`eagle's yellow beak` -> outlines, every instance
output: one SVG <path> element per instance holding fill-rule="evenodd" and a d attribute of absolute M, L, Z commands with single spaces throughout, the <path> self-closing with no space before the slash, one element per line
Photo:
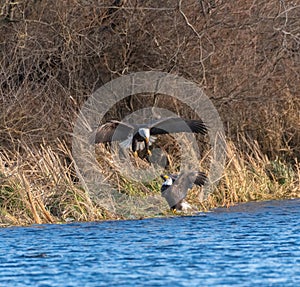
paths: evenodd
<path fill-rule="evenodd" d="M 149 141 L 149 138 L 147 137 L 146 136 L 145 141 L 148 145 Z"/>

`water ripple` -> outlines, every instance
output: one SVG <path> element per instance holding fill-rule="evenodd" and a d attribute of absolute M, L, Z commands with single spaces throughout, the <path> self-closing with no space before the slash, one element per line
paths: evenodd
<path fill-rule="evenodd" d="M 198 216 L 122 221 L 114 221 L 87 223 L 73 223 L 62 225 L 38 225 L 25 228 L 15 227 L 0 229 L 0 286 L 202 286 L 296 286 L 300 284 L 300 272 L 298 268 L 300 261 L 300 200 L 289 200 L 244 204 L 228 209 L 218 209 Z"/>

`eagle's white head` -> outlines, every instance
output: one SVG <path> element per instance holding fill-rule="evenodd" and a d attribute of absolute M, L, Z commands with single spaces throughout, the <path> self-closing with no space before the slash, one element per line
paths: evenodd
<path fill-rule="evenodd" d="M 145 142 L 149 142 L 150 136 L 150 129 L 148 128 L 140 128 L 138 131 L 138 132 L 140 135 L 141 136 L 147 141 Z"/>
<path fill-rule="evenodd" d="M 162 185 L 167 186 L 171 186 L 173 184 L 173 180 L 171 176 L 166 175 L 162 175 L 164 176 L 160 176 L 165 180 Z"/>

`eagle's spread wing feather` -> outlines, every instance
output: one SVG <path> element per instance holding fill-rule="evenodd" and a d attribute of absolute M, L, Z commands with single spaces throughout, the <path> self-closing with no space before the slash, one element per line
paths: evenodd
<path fill-rule="evenodd" d="M 186 179 L 186 183 L 188 187 L 188 188 L 192 188 L 194 184 L 199 186 L 203 186 L 206 182 L 207 181 L 207 177 L 204 172 L 196 171 L 186 171 L 182 173 L 181 177 L 187 178 Z M 183 180 L 182 178 L 182 182 L 184 182 Z"/>
<path fill-rule="evenodd" d="M 130 133 L 132 133 L 134 129 L 134 126 L 127 123 L 120 122 L 115 120 L 112 120 L 100 126 L 97 131 L 95 137 L 95 143 L 102 143 L 114 141 L 123 141 L 127 139 Z"/>
<path fill-rule="evenodd" d="M 202 186 L 206 183 L 207 179 L 207 177 L 204 172 L 197 172 L 196 179 L 195 178 L 194 184 L 199 185 L 197 186 Z"/>
<path fill-rule="evenodd" d="M 150 133 L 153 135 L 184 132 L 190 132 L 203 134 L 203 135 L 207 133 L 207 128 L 203 121 L 199 120 L 194 120 L 184 119 L 171 117 L 169 118 L 162 119 L 153 123 L 150 127 Z"/>

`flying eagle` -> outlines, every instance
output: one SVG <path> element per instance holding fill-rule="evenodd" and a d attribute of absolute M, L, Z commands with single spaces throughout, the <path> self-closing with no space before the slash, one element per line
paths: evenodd
<path fill-rule="evenodd" d="M 203 135 L 207 133 L 207 126 L 200 120 L 183 119 L 178 117 L 168 117 L 144 124 L 131 124 L 115 120 L 111 120 L 99 127 L 96 132 L 95 139 L 95 143 L 105 143 L 115 141 L 120 141 L 120 145 L 125 148 L 131 148 L 136 158 L 138 155 L 137 151 L 146 148 L 147 155 L 152 155 L 149 147 L 156 139 L 155 135 L 185 132 L 199 133 Z"/>
<path fill-rule="evenodd" d="M 188 189 L 192 188 L 193 184 L 200 186 L 204 185 L 207 179 L 205 173 L 201 172 L 191 171 L 183 172 L 179 175 L 174 174 L 166 175 L 161 175 L 161 177 L 164 181 L 161 187 L 161 192 L 162 196 L 166 199 L 172 211 L 187 211 L 192 208 L 190 204 L 184 200 L 187 195 Z"/>

